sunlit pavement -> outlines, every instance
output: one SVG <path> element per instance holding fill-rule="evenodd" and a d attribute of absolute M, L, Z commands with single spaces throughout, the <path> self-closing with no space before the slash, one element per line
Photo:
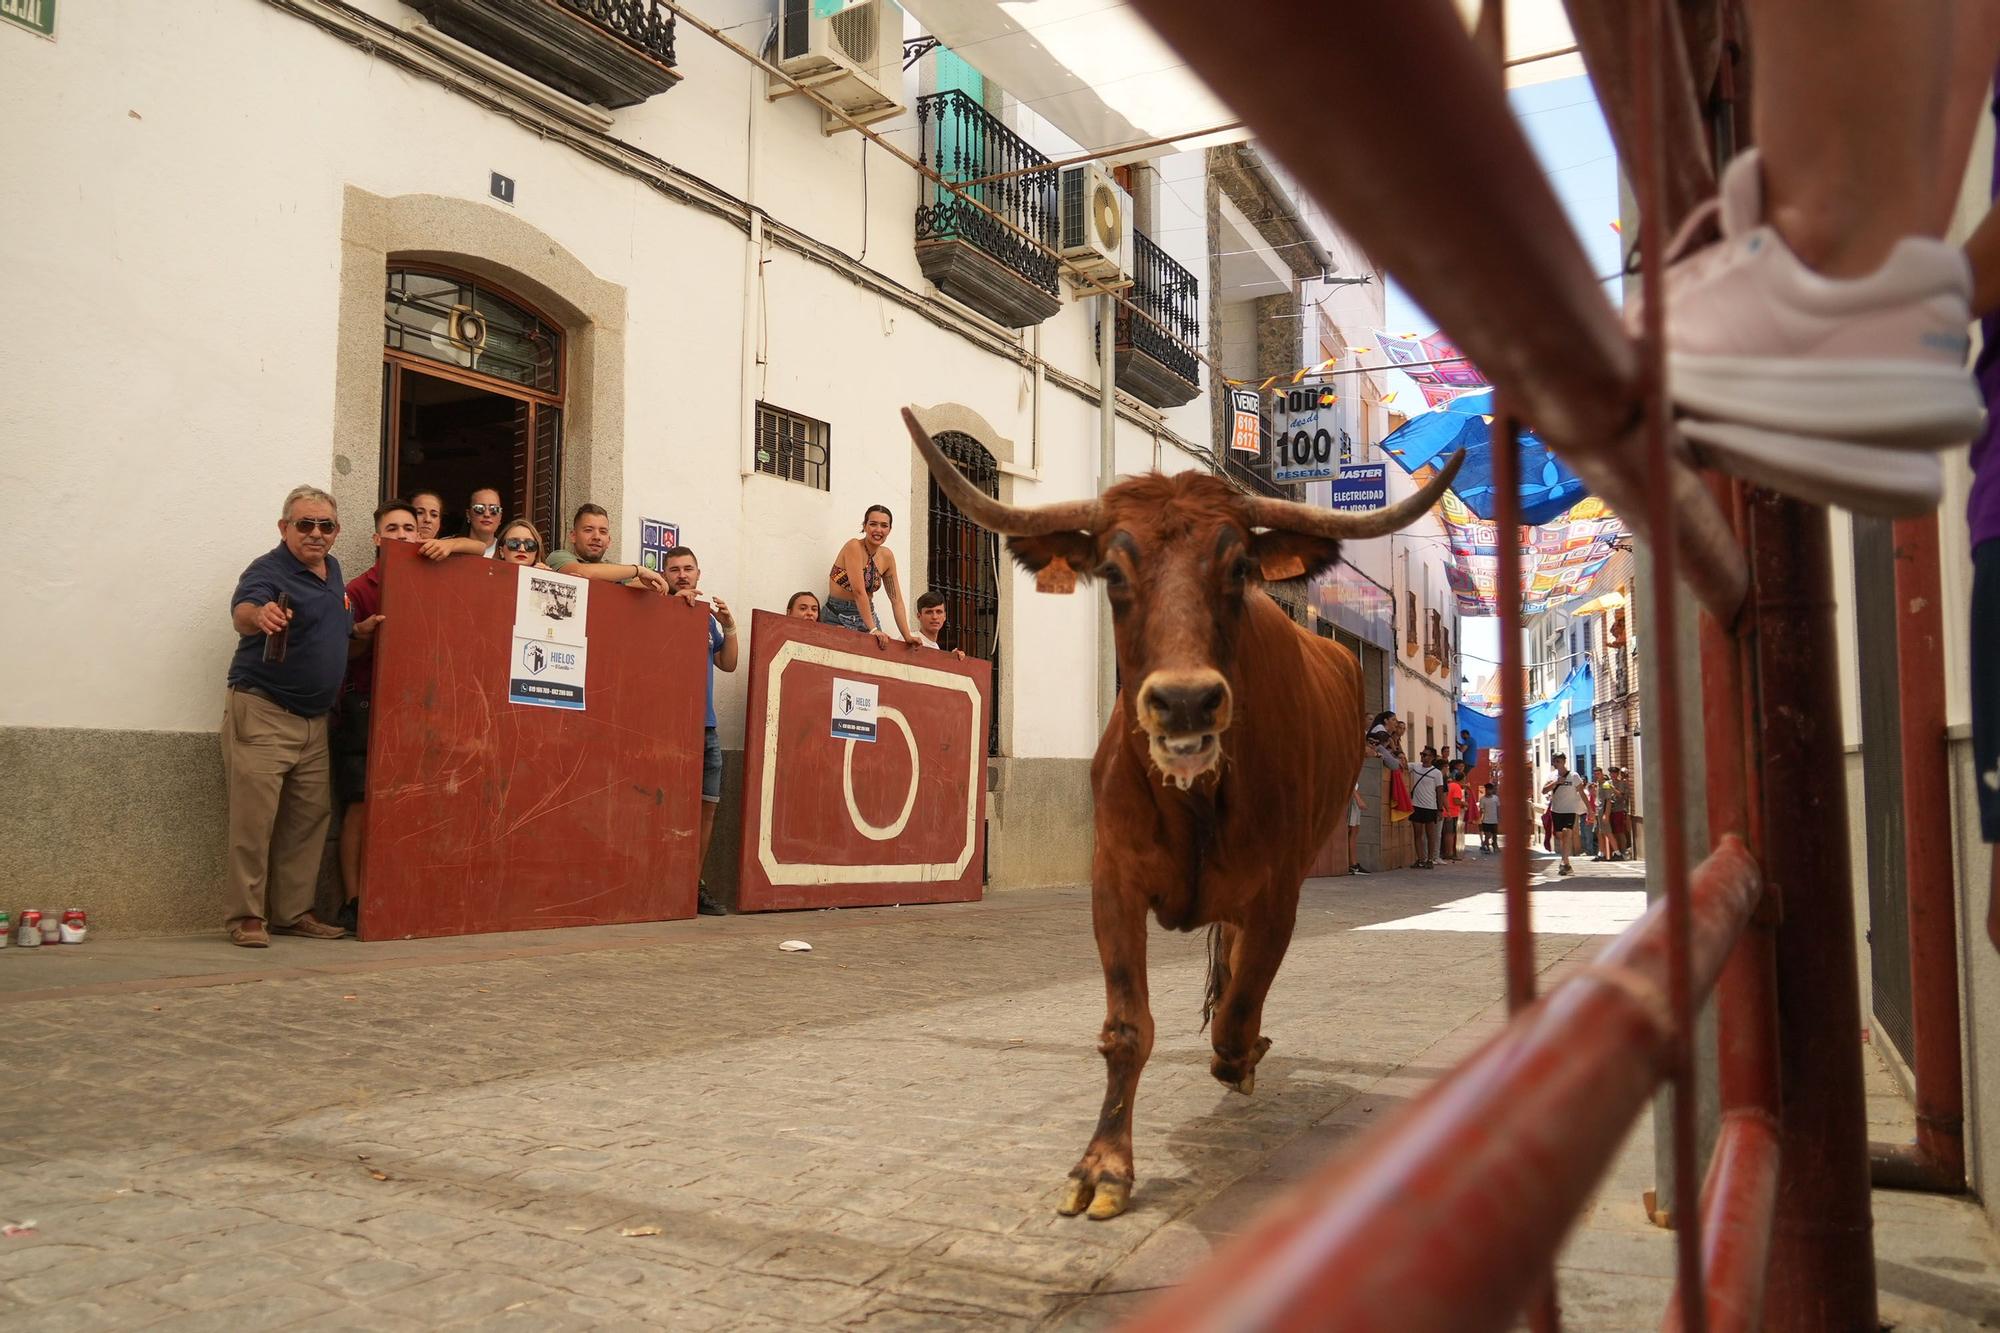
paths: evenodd
<path fill-rule="evenodd" d="M 94 941 L 80 948 L 0 952 L 0 1014 L 10 1021 L 0 1135 L 9 1150 L 0 1220 L 35 1228 L 0 1241 L 0 1323 L 39 1328 L 426 1328 L 451 1326 L 744 1328 L 1100 1327 L 1130 1314 L 1252 1221 L 1268 1201 L 1491 1035 L 1501 1022 L 1496 857 L 1453 866 L 1308 883 L 1293 946 L 1266 1010 L 1273 1048 L 1248 1099 L 1213 1082 L 1199 1025 L 1203 940 L 1153 931 L 1150 966 L 1159 1038 L 1137 1102 L 1139 1184 L 1130 1214 L 1103 1224 L 1055 1216 L 1061 1184 L 1093 1125 L 1104 1077 L 1094 1045 L 1103 992 L 1082 888 L 1007 893 L 982 904 L 751 917 L 386 946 L 285 940 L 253 958 L 216 940 Z M 1995 1251 L 1983 1215 L 1969 1202 L 1877 1195 L 1884 1311 L 1904 1328 L 1970 1328 L 2000 1309 Z M 1671 1274 L 1671 1238 L 1645 1221 L 1640 1195 L 1652 1183 L 1650 1127 L 1642 1122 L 1566 1254 L 1561 1283 L 1567 1328 L 1655 1327 Z M 1537 881 L 1537 915 L 1570 931 L 1536 941 L 1544 985 L 1588 960 L 1631 911 L 1641 868 L 1579 861 L 1576 877 Z M 1871 1060 L 1877 1137 L 1908 1136 L 1907 1113 Z M 788 937 L 812 942 L 808 955 L 778 951 Z"/>

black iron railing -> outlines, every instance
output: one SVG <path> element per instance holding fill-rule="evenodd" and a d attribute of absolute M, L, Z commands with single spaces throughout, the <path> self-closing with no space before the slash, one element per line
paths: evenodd
<path fill-rule="evenodd" d="M 999 754 L 998 708 L 1000 692 L 999 588 L 1003 570 L 997 536 L 969 520 L 951 501 L 934 478 L 930 481 L 927 587 L 944 598 L 948 618 L 941 645 L 990 662 L 993 669 L 987 743 L 989 756 Z M 937 447 L 982 491 L 997 499 L 999 472 L 995 458 L 971 435 L 948 431 L 936 436 Z"/>
<path fill-rule="evenodd" d="M 967 93 L 954 89 L 918 98 L 916 109 L 920 134 L 919 161 L 955 184 L 1012 172 L 1022 173 L 968 188 L 964 193 L 1021 230 L 1017 232 L 933 182 L 929 202 L 919 207 L 916 216 L 917 240 L 963 239 L 1051 295 L 1060 296 L 1059 262 L 1054 253 L 1058 239 L 1057 174 L 1054 170 L 1026 170 L 1046 165 L 1050 160 L 990 114 Z"/>
<path fill-rule="evenodd" d="M 673 13 L 662 6 L 658 0 L 554 0 L 561 7 L 576 13 L 662 63 L 672 65 L 676 63 L 674 53 L 675 19 Z"/>
<path fill-rule="evenodd" d="M 1189 382 L 1199 382 L 1200 363 L 1192 348 L 1199 338 L 1199 286 L 1197 278 L 1142 233 L 1134 231 L 1133 284 L 1127 299 L 1148 318 L 1140 318 L 1121 306 L 1118 317 L 1117 340 L 1146 353 Z"/>

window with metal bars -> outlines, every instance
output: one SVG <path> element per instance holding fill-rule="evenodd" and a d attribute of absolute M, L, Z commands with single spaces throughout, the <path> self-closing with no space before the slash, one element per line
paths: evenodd
<path fill-rule="evenodd" d="M 466 274 L 442 269 L 392 269 L 386 274 L 381 499 L 432 491 L 444 498 L 445 535 L 453 535 L 462 507 L 475 489 L 499 488 L 508 515 L 531 517 L 547 536 L 564 531 L 559 493 L 563 402 L 563 335 L 559 327 L 519 300 Z"/>
<path fill-rule="evenodd" d="M 998 538 L 969 519 L 949 501 L 933 477 L 929 489 L 927 587 L 944 598 L 947 618 L 940 646 L 962 650 L 968 657 L 982 657 L 992 665 L 992 705 L 987 743 L 989 754 L 998 755 L 1000 682 L 999 607 L 1000 558 Z M 943 432 L 936 437 L 938 447 L 980 489 L 997 499 L 999 492 L 997 464 L 992 455 L 971 436 L 958 432 Z"/>
<path fill-rule="evenodd" d="M 760 402 L 757 406 L 757 446 L 755 456 L 756 471 L 825 491 L 830 490 L 830 428 L 827 423 Z"/>

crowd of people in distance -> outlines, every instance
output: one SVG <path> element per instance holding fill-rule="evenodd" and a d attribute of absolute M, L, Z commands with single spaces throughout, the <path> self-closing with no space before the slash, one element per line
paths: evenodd
<path fill-rule="evenodd" d="M 551 551 L 535 523 L 524 517 L 506 518 L 500 491 L 488 486 L 470 492 L 460 535 L 443 536 L 443 498 L 429 490 L 383 504 L 373 512 L 374 562 L 345 583 L 332 547 L 341 527 L 334 497 L 316 486 L 299 486 L 285 498 L 278 524 L 281 542 L 246 567 L 229 601 L 238 643 L 229 665 L 222 736 L 229 818 L 226 932 L 236 946 L 267 947 L 272 934 L 331 939 L 357 932 L 364 884 L 368 741 L 377 631 L 383 622 L 380 550 L 385 542 L 413 543 L 428 560 L 474 556 L 680 597 L 708 612 L 708 664 L 699 854 L 705 864 L 722 789 L 722 759 L 714 702 L 714 673 L 738 666 L 737 624 L 727 601 L 702 590 L 700 562 L 692 548 L 678 544 L 665 552 L 661 569 L 610 560 L 613 528 L 606 509 L 590 502 L 576 508 L 566 545 Z M 877 592 L 885 589 L 900 640 L 909 648 L 965 653 L 942 645 L 949 615 L 945 598 L 929 590 L 915 601 L 918 629 L 910 629 L 895 554 L 885 546 L 894 526 L 891 511 L 877 504 L 867 509 L 860 534 L 845 541 L 830 566 L 825 597 L 808 590 L 791 595 L 785 614 L 870 634 L 884 651 L 892 644 L 874 608 Z M 337 845 L 344 906 L 334 921 L 319 920 L 311 908 L 336 800 L 343 811 Z M 701 914 L 724 914 L 703 883 L 697 889 Z"/>
<path fill-rule="evenodd" d="M 1461 733 L 1461 755 L 1454 758 L 1450 744 L 1441 748 L 1426 744 L 1413 761 L 1404 753 L 1405 722 L 1391 711 L 1382 711 L 1369 722 L 1364 737 L 1364 751 L 1381 759 L 1387 768 L 1402 775 L 1410 806 L 1408 817 L 1416 838 L 1416 857 L 1411 868 L 1434 869 L 1439 860 L 1454 862 L 1462 860 L 1462 829 L 1477 815 L 1481 826 L 1481 850 L 1497 850 L 1498 794 L 1491 783 L 1484 794 L 1471 792 L 1468 783 L 1474 756 L 1469 736 Z M 1350 801 L 1349 822 L 1350 873 L 1368 873 L 1360 866 L 1356 852 L 1361 800 L 1358 787 Z"/>
<path fill-rule="evenodd" d="M 1460 731 L 1458 756 L 1449 747 L 1424 746 L 1413 761 L 1404 752 L 1405 721 L 1385 710 L 1368 722 L 1363 753 L 1378 756 L 1390 770 L 1401 774 L 1410 808 L 1407 814 L 1416 837 L 1416 869 L 1434 868 L 1438 861 L 1462 860 L 1462 833 L 1476 822 L 1481 854 L 1500 852 L 1500 795 L 1495 780 L 1476 787 L 1469 778 L 1479 759 L 1469 733 Z M 1554 774 L 1539 790 L 1544 802 L 1541 817 L 1544 849 L 1560 855 L 1558 875 L 1573 874 L 1572 856 L 1587 850 L 1597 862 L 1623 861 L 1633 857 L 1630 814 L 1632 790 L 1627 769 L 1596 767 L 1589 779 L 1570 769 L 1567 754 L 1552 755 Z M 1361 813 L 1367 806 L 1357 784 L 1348 813 L 1349 873 L 1367 873 L 1358 862 L 1358 834 Z"/>

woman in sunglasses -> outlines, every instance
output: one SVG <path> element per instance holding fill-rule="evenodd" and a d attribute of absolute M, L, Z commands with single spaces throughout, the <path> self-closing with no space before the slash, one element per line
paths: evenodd
<path fill-rule="evenodd" d="M 473 554 L 497 558 L 496 537 L 502 521 L 503 505 L 498 491 L 489 487 L 483 487 L 472 492 L 466 511 L 467 531 L 465 536 L 454 538 L 441 538 L 434 535 L 421 541 L 421 552 L 427 559 L 440 560 L 454 554 Z"/>
<path fill-rule="evenodd" d="M 491 558 L 502 561 L 533 566 L 537 568 L 548 568 L 542 558 L 545 553 L 543 540 L 535 524 L 524 518 L 516 518 L 507 522 L 497 534 Z"/>

